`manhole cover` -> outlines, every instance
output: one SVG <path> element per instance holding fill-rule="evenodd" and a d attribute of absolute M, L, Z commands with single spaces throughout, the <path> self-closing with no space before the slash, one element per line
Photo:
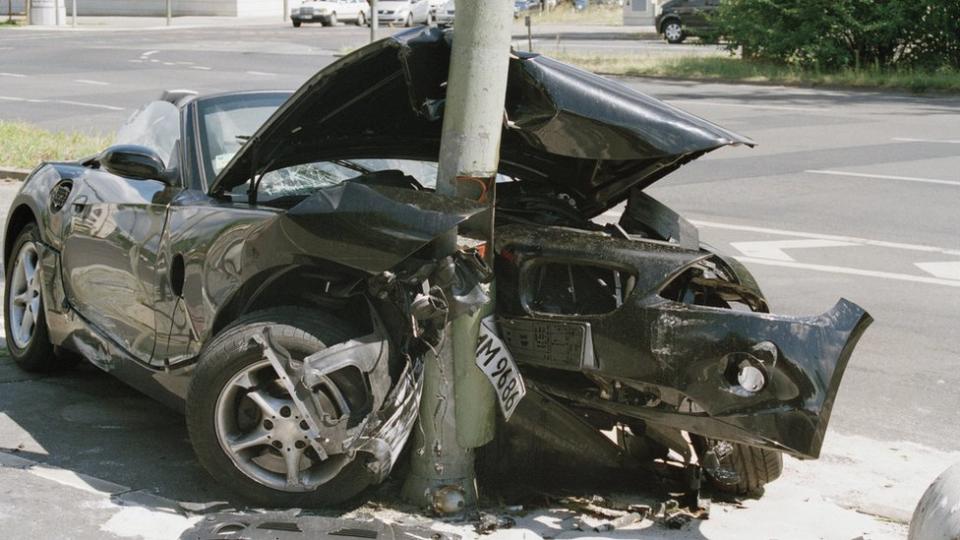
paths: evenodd
<path fill-rule="evenodd" d="M 75 403 L 64 407 L 61 411 L 61 416 L 69 422 L 78 423 L 106 429 L 113 429 L 134 428 L 146 426 L 171 425 L 182 421 L 182 417 L 159 404 L 144 398 L 126 397 L 128 398 L 113 398 Z"/>

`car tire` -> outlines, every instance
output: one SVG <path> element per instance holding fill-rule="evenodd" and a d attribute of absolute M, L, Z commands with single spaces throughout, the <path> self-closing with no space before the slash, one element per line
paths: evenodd
<path fill-rule="evenodd" d="M 334 12 L 328 17 L 326 25 L 327 26 L 333 27 L 337 26 L 338 22 L 337 16 L 335 12 Z"/>
<path fill-rule="evenodd" d="M 366 24 L 366 17 L 364 13 L 360 12 L 357 18 L 356 25 L 359 26 L 365 26 Z"/>
<path fill-rule="evenodd" d="M 300 20 L 294 19 L 292 21 L 292 26 L 295 28 L 300 28 L 302 24 L 302 23 Z"/>
<path fill-rule="evenodd" d="M 68 367 L 75 363 L 74 357 L 64 354 L 59 356 L 50 342 L 44 309 L 39 252 L 38 247 L 41 242 L 39 230 L 35 224 L 31 223 L 24 227 L 15 239 L 5 276 L 4 301 L 4 322 L 7 348 L 12 358 L 19 367 L 29 372 L 49 372 Z M 29 317 L 30 324 L 20 325 Z M 32 276 L 29 271 L 31 266 Z"/>
<path fill-rule="evenodd" d="M 685 40 L 685 36 L 680 20 L 672 19 L 663 24 L 662 31 L 664 37 L 668 43 L 675 44 L 681 43 Z"/>
<path fill-rule="evenodd" d="M 411 27 L 413 24 L 413 16 L 411 12 L 406 18 L 404 24 L 405 27 Z"/>
<path fill-rule="evenodd" d="M 783 467 L 782 456 L 781 452 L 751 446 L 739 443 L 722 442 L 727 451 L 718 460 L 721 468 L 735 473 L 733 478 L 721 478 L 705 469 L 705 475 L 710 485 L 718 491 L 740 496 L 758 494 L 766 484 L 772 482 L 781 476 Z M 717 441 L 697 436 L 690 437 L 701 461 L 703 461 L 706 449 L 717 444 Z"/>
<path fill-rule="evenodd" d="M 267 392 L 261 385 L 275 384 L 263 378 L 250 390 L 227 399 L 238 377 L 249 376 L 248 381 L 255 380 L 248 370 L 264 363 L 259 347 L 249 341 L 255 335 L 261 335 L 264 328 L 269 327 L 272 340 L 289 351 L 294 358 L 302 358 L 326 347 L 346 340 L 351 334 L 349 328 L 335 318 L 315 310 L 293 307 L 279 307 L 256 312 L 240 318 L 213 338 L 202 352 L 188 391 L 186 414 L 189 436 L 198 459 L 211 476 L 245 498 L 258 504 L 273 507 L 312 507 L 337 504 L 356 496 L 371 484 L 373 479 L 361 458 L 353 459 L 333 470 L 331 478 L 307 491 L 284 490 L 276 487 L 283 479 L 283 472 L 264 466 L 260 472 L 266 474 L 267 480 L 256 480 L 249 472 L 257 473 L 258 460 L 272 460 L 276 464 L 283 463 L 283 443 L 275 450 L 278 440 L 235 452 L 224 449 L 227 443 L 222 444 L 221 413 L 224 409 L 223 402 L 236 403 L 236 422 L 238 426 L 244 417 L 241 408 L 245 400 L 255 403 L 248 394 Z M 307 445 L 300 455 L 310 457 L 306 470 L 327 465 L 334 459 L 349 460 L 345 455 L 332 456 L 327 460 L 320 460 Z M 262 428 L 274 429 L 283 422 L 275 416 L 276 427 L 257 409 L 258 416 L 251 417 L 254 432 Z M 303 457 L 296 460 L 296 469 L 302 470 Z M 275 373 L 267 362 L 266 373 L 275 377 Z M 241 459 L 242 452 L 251 457 Z M 293 414 L 288 409 L 286 418 Z"/>

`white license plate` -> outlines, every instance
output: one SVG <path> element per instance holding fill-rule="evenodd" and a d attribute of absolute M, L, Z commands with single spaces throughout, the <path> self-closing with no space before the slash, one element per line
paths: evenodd
<path fill-rule="evenodd" d="M 306 19 L 311 19 L 314 17 L 311 15 L 301 15 L 301 17 L 299 18 Z"/>
<path fill-rule="evenodd" d="M 525 394 L 526 390 L 522 377 L 512 356 L 504 343 L 498 336 L 493 316 L 489 316 L 481 321 L 478 344 L 476 352 L 476 364 L 485 374 L 495 391 L 503 415 L 508 420 Z"/>

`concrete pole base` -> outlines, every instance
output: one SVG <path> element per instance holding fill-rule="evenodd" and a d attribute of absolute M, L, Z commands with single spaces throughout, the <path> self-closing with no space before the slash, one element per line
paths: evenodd
<path fill-rule="evenodd" d="M 908 540 L 953 540 L 960 539 L 960 462 L 949 468 L 934 481 L 924 494 L 918 504 L 911 520 Z"/>

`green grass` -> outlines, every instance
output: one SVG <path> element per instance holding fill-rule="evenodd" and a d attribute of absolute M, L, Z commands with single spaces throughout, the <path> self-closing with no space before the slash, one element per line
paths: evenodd
<path fill-rule="evenodd" d="M 591 5 L 582 12 L 577 12 L 570 3 L 565 2 L 551 10 L 542 13 L 538 10 L 533 10 L 529 13 L 531 17 L 531 23 L 534 27 L 538 24 L 580 24 L 613 25 L 621 26 L 623 22 L 623 7 L 610 5 Z M 523 22 L 522 16 L 518 21 Z"/>
<path fill-rule="evenodd" d="M 21 122 L 0 121 L 0 166 L 31 169 L 43 161 L 65 160 L 76 159 L 99 153 L 110 144 L 112 137 L 93 135 L 77 132 L 52 132 Z"/>
<path fill-rule="evenodd" d="M 851 69 L 832 72 L 823 72 L 742 60 L 738 58 L 724 57 L 682 57 L 668 58 L 634 57 L 626 55 L 582 55 L 562 52 L 556 55 L 558 59 L 598 73 L 629 76 L 664 77 L 712 81 L 759 83 L 810 86 L 819 86 L 870 89 L 905 90 L 918 93 L 927 92 L 960 93 L 960 71 L 953 69 L 943 69 L 935 71 L 858 69 Z"/>
<path fill-rule="evenodd" d="M 21 23 L 18 20 L 14 19 L 4 19 L 0 20 L 0 28 L 5 27 L 17 26 Z"/>

